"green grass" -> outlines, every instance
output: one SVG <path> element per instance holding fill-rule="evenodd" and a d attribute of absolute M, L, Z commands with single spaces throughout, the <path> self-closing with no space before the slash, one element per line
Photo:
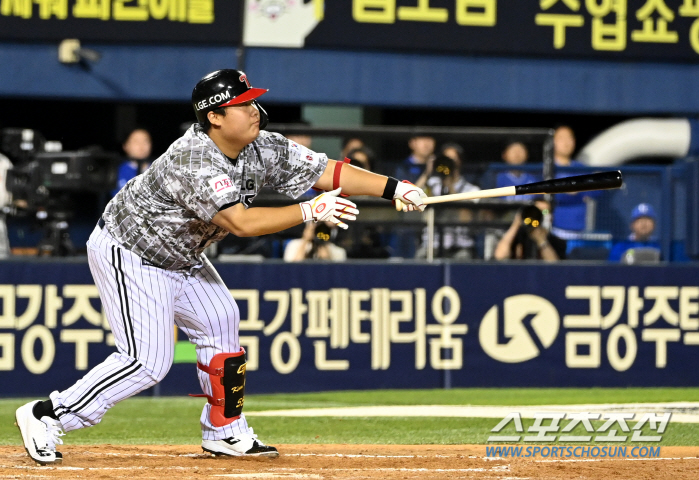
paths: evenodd
<path fill-rule="evenodd" d="M 253 395 L 246 398 L 246 412 L 280 409 L 381 405 L 529 405 L 597 403 L 699 401 L 699 388 L 567 389 L 531 389 L 388 390 L 265 395 Z M 250 417 L 249 421 L 262 440 L 269 444 L 302 443 L 429 444 L 457 444 L 484 443 L 499 419 L 390 417 L 386 418 L 318 417 Z M 114 407 L 97 427 L 70 432 L 64 439 L 69 444 L 200 444 L 199 418 L 203 404 L 202 399 L 183 397 L 168 397 L 156 398 L 141 396 L 125 401 Z M 18 445 L 19 434 L 14 426 L 14 411 L 28 399 L 1 399 L 0 404 L 0 445 Z M 661 445 L 699 446 L 699 425 L 670 422 Z M 514 434 L 514 428 L 508 427 L 498 434 Z M 523 420 L 525 430 L 533 421 Z M 580 428 L 575 434 L 586 434 Z"/>

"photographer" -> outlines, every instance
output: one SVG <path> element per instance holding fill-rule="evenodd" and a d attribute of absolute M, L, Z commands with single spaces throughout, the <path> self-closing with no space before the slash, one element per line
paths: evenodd
<path fill-rule="evenodd" d="M 464 207 L 463 209 L 451 209 L 440 212 L 439 223 L 453 224 L 439 228 L 434 236 L 434 256 L 440 256 L 440 251 L 442 257 L 466 260 L 474 258 L 474 241 L 466 225 L 473 220 L 473 211 Z M 479 187 L 468 182 L 460 173 L 459 167 L 453 159 L 444 155 L 440 155 L 434 160 L 433 169 L 426 183 L 426 188 L 432 196 L 479 191 Z M 426 227 L 422 234 L 421 246 L 416 253 L 416 258 L 427 258 L 428 234 Z"/>
<path fill-rule="evenodd" d="M 519 259 L 539 259 L 550 262 L 565 259 L 566 249 L 566 242 L 553 234 L 544 226 L 544 216 L 549 214 L 550 204 L 543 200 L 536 200 L 533 205 L 524 207 L 517 213 L 511 226 L 498 243 L 494 253 L 494 258 L 498 260 Z"/>
<path fill-rule="evenodd" d="M 316 223 L 308 222 L 305 227 L 302 238 L 289 241 L 284 251 L 284 260 L 288 262 L 295 262 L 310 259 L 337 261 L 344 261 L 347 257 L 346 251 L 332 242 L 337 230 L 326 222 Z"/>
<path fill-rule="evenodd" d="M 2 154 L 0 154 L 0 259 L 9 257 L 10 253 L 10 249 L 5 216 L 6 218 L 5 208 L 10 206 L 11 204 L 12 197 L 6 186 L 7 172 L 12 168 L 12 164 L 8 158 Z"/>

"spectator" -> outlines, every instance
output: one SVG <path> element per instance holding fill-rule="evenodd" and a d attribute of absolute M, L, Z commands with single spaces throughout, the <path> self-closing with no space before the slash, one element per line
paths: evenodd
<path fill-rule="evenodd" d="M 440 155 L 434 160 L 433 164 L 434 170 L 426 182 L 427 188 L 429 188 L 432 195 L 443 195 L 455 193 L 461 193 L 480 190 L 480 188 L 470 183 L 461 175 L 460 168 L 453 159 L 444 155 Z"/>
<path fill-rule="evenodd" d="M 117 184 L 112 193 L 114 196 L 129 180 L 144 172 L 150 165 L 151 161 L 151 157 L 152 142 L 150 133 L 146 129 L 138 127 L 132 130 L 128 135 L 122 144 L 122 148 L 126 156 L 118 168 L 117 177 Z"/>
<path fill-rule="evenodd" d="M 342 142 L 342 147 L 341 151 L 340 158 L 345 159 L 343 158 L 349 157 L 349 153 L 354 150 L 358 149 L 365 146 L 364 141 L 357 137 L 345 137 Z"/>
<path fill-rule="evenodd" d="M 359 259 L 385 259 L 391 256 L 389 249 L 383 244 L 379 230 L 380 229 L 372 225 L 363 227 L 358 243 L 352 244 L 347 254 L 348 258 Z"/>
<path fill-rule="evenodd" d="M 310 149 L 312 145 L 312 138 L 309 134 L 305 133 L 299 133 L 295 134 L 290 134 L 286 135 L 287 139 L 298 144 Z M 306 127 L 310 127 L 310 123 L 306 121 L 301 121 L 297 124 L 305 125 Z"/>
<path fill-rule="evenodd" d="M 541 180 L 536 176 L 518 169 L 513 169 L 507 171 L 498 173 L 496 177 L 496 188 L 521 185 Z M 514 167 L 520 166 L 527 162 L 528 158 L 528 151 L 526 146 L 522 142 L 514 141 L 507 145 L 502 153 L 502 158 L 505 163 Z M 522 201 L 529 202 L 535 199 L 536 195 L 517 195 L 503 198 L 508 201 Z"/>
<path fill-rule="evenodd" d="M 373 166 L 375 161 L 375 157 L 373 151 L 366 146 L 362 146 L 354 149 L 348 152 L 345 158 L 350 158 L 350 164 L 364 169 L 369 171 L 373 171 Z"/>
<path fill-rule="evenodd" d="M 511 226 L 498 243 L 493 256 L 497 260 L 520 259 L 539 259 L 550 262 L 565 259 L 566 249 L 566 241 L 558 237 L 549 231 L 545 225 L 544 217 L 550 214 L 550 204 L 544 200 L 536 200 L 532 205 L 525 207 L 516 214 Z"/>
<path fill-rule="evenodd" d="M 4 208 L 10 206 L 12 198 L 10 192 L 7 191 L 6 185 L 7 173 L 12 167 L 12 163 L 7 157 L 0 153 L 0 259 L 10 257 L 10 247 L 6 222 L 6 216 Z"/>
<path fill-rule="evenodd" d="M 306 224 L 303 233 L 302 238 L 289 241 L 285 247 L 284 256 L 284 260 L 288 262 L 296 262 L 311 259 L 338 261 L 342 261 L 346 260 L 347 256 L 345 249 L 336 245 L 332 241 L 337 232 L 336 228 L 328 222 L 315 223 L 310 222 Z"/>
<path fill-rule="evenodd" d="M 347 249 L 347 256 L 350 258 L 357 258 L 384 259 L 390 257 L 390 252 L 383 244 L 381 237 L 382 226 L 364 225 L 357 225 L 361 230 L 361 235 L 359 235 L 358 242 L 354 242 L 349 239 L 346 239 L 347 246 L 343 243 Z M 350 164 L 364 169 L 372 172 L 375 162 L 375 157 L 373 151 L 369 148 L 363 145 L 349 151 L 345 154 L 350 160 Z M 353 239 L 357 239 L 356 235 Z"/>
<path fill-rule="evenodd" d="M 591 199 L 599 197 L 600 191 L 555 195 L 556 213 L 553 226 L 559 229 L 578 232 L 585 230 L 586 224 L 587 202 Z M 569 126 L 560 126 L 554 132 L 554 162 L 556 167 L 585 167 L 582 163 L 573 159 L 576 143 L 574 132 Z M 571 174 L 566 172 L 555 173 L 555 178 L 561 178 L 571 176 Z"/>
<path fill-rule="evenodd" d="M 441 154 L 450 158 L 455 162 L 457 168 L 461 171 L 463 165 L 464 155 L 464 150 L 459 144 L 452 142 L 447 142 L 441 147 L 440 152 Z"/>
<path fill-rule="evenodd" d="M 432 172 L 432 166 L 434 158 L 435 140 L 433 137 L 425 135 L 413 135 L 407 143 L 412 153 L 397 167 L 395 177 L 410 181 L 420 188 L 424 187 L 428 178 Z"/>
<path fill-rule="evenodd" d="M 462 193 L 480 190 L 478 186 L 471 184 L 462 176 L 453 159 L 440 154 L 434 161 L 434 171 L 426 182 L 432 196 L 436 196 L 454 193 Z M 473 258 L 474 241 L 469 232 L 468 226 L 446 226 L 438 229 L 435 235 L 433 243 L 435 257 L 441 249 L 444 257 L 452 258 L 467 259 Z M 469 223 L 472 219 L 472 212 L 468 209 L 458 209 L 455 221 L 459 223 Z M 416 255 L 419 258 L 425 258 L 427 254 L 428 234 L 427 229 L 423 229 L 422 244 Z M 443 233 L 443 245 L 440 233 Z"/>
<path fill-rule="evenodd" d="M 631 214 L 631 220 L 630 227 L 631 233 L 626 240 L 614 244 L 607 259 L 612 262 L 620 262 L 624 257 L 625 253 L 631 249 L 638 249 L 640 248 L 657 250 L 659 260 L 662 246 L 655 240 L 654 235 L 657 217 L 654 209 L 649 203 L 641 203 L 634 208 Z"/>

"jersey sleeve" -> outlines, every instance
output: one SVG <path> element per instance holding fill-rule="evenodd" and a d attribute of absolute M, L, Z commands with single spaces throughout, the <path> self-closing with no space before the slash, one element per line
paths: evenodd
<path fill-rule="evenodd" d="M 266 184 L 273 189 L 292 198 L 296 198 L 311 188 L 315 184 L 326 169 L 328 159 L 325 154 L 315 152 L 303 146 L 289 140 L 279 134 L 270 134 L 269 141 L 274 144 L 272 148 L 261 146 L 262 155 L 268 166 L 269 173 L 266 179 Z M 269 154 L 270 149 L 274 154 Z M 265 155 L 265 150 L 269 151 Z"/>
<path fill-rule="evenodd" d="M 169 185 L 174 201 L 189 210 L 197 217 L 206 222 L 210 222 L 219 211 L 239 203 L 240 194 L 239 188 L 223 170 L 212 165 L 208 165 L 197 169 L 189 168 L 174 168 L 169 172 L 170 180 Z"/>

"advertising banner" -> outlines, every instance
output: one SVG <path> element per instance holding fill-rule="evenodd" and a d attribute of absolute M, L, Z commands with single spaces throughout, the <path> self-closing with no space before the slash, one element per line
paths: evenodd
<path fill-rule="evenodd" d="M 354 389 L 525 386 L 685 386 L 699 383 L 699 370 L 692 368 L 699 344 L 699 288 L 696 267 L 542 265 L 527 262 L 521 265 L 481 264 L 220 264 L 216 266 L 241 309 L 240 340 L 247 352 L 249 393 Z M 0 269 L 0 395 L 5 396 L 45 396 L 52 390 L 66 388 L 114 351 L 114 341 L 86 263 L 55 262 L 3 262 Z M 173 368 L 158 388 L 161 394 L 198 393 L 195 350 L 182 333 L 173 327 L 177 340 Z"/>
<path fill-rule="evenodd" d="M 68 38 L 75 38 L 83 41 L 134 42 L 162 43 L 166 42 L 223 44 L 240 45 L 242 27 L 241 3 L 237 1 L 223 0 L 0 0 L 0 40 L 59 41 Z"/>
<path fill-rule="evenodd" d="M 632 58 L 643 59 L 696 61 L 699 54 L 699 3 L 695 0 L 550 0 L 530 1 L 496 0 L 307 0 L 303 2 L 288 0 L 246 0 L 244 44 L 250 46 L 368 49 L 507 55 L 531 55 L 551 57 L 587 57 L 622 60 Z"/>

